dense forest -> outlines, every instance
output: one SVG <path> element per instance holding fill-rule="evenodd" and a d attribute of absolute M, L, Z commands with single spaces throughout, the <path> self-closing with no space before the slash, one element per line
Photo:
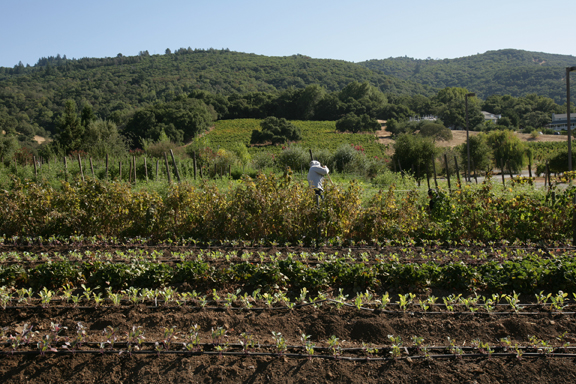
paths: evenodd
<path fill-rule="evenodd" d="M 518 97 L 533 93 L 551 98 L 559 104 L 563 104 L 566 98 L 565 81 L 565 67 L 576 65 L 576 56 L 552 54 L 509 49 L 504 49 L 471 56 L 453 59 L 428 59 L 422 60 L 405 57 L 392 58 L 366 61 L 358 64 L 368 68 L 399 79 L 408 80 L 435 88 L 456 87 L 466 88 L 484 98 L 494 95 L 510 95 Z"/>

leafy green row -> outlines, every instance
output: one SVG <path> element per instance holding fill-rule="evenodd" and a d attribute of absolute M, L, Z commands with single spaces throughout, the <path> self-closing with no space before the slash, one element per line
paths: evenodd
<path fill-rule="evenodd" d="M 328 287 L 350 289 L 358 291 L 411 290 L 426 288 L 437 288 L 461 291 L 509 292 L 530 293 L 541 291 L 576 291 L 576 262 L 571 256 L 563 256 L 553 259 L 543 259 L 534 256 L 518 261 L 511 260 L 500 262 L 492 261 L 479 265 L 468 265 L 461 262 L 439 265 L 431 261 L 421 264 L 393 262 L 381 262 L 368 266 L 363 263 L 350 264 L 347 258 L 339 258 L 312 266 L 290 258 L 261 264 L 244 262 L 217 267 L 203 261 L 188 261 L 172 265 L 154 262 L 113 263 L 101 261 L 87 262 L 61 262 L 45 263 L 27 269 L 20 265 L 0 266 L 0 285 L 20 287 L 29 286 L 37 290 L 44 288 L 58 288 L 68 284 L 75 286 L 82 284 L 94 288 L 110 288 L 116 290 L 130 287 L 143 288 L 186 285 L 187 289 L 206 289 L 239 288 L 247 290 L 259 288 L 266 292 L 282 290 L 295 294 L 304 288 L 311 290 L 320 290 Z"/>

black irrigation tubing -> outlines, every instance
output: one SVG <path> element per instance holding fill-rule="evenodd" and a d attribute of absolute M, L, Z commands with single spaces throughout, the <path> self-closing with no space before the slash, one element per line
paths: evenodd
<path fill-rule="evenodd" d="M 453 352 L 448 352 L 453 348 L 457 348 L 466 351 L 477 351 L 479 347 L 467 346 L 445 345 L 447 346 L 426 346 L 426 350 L 447 351 L 446 354 L 453 354 Z M 490 348 L 501 353 L 512 350 L 537 350 L 543 348 L 542 346 L 508 346 L 492 345 Z M 154 347 L 157 342 L 143 342 L 139 343 L 135 342 L 119 341 L 115 341 L 114 346 L 128 347 L 128 345 L 150 346 Z M 193 346 L 204 352 L 208 352 L 206 349 L 214 350 L 217 346 L 224 346 L 224 344 L 218 343 L 198 343 Z M 571 347 L 553 346 L 551 353 L 567 354 L 559 351 L 575 351 L 576 347 Z M 353 347 L 351 348 L 340 348 L 340 352 L 357 353 L 364 353 L 367 349 L 359 347 Z M 405 350 L 406 354 L 423 352 L 423 347 L 417 347 L 413 346 L 407 347 L 402 346 L 400 349 Z M 111 344 L 107 342 L 82 342 L 81 344 L 86 347 L 101 348 L 101 344 Z M 250 349 L 258 348 L 259 349 L 275 349 L 277 345 L 271 344 L 259 344 L 258 346 Z M 306 346 L 290 345 L 286 345 L 287 350 L 305 350 Z M 393 350 L 393 347 L 383 346 L 373 346 L 378 348 L 381 353 L 385 353 Z M 243 344 L 226 344 L 229 349 L 244 349 Z M 313 351 L 333 351 L 332 347 L 321 347 L 315 346 Z M 11 342 L 1 342 L 0 346 L 11 346 Z M 61 349 L 63 343 L 59 342 L 53 347 Z M 21 346 L 30 345 L 36 343 L 31 341 L 26 344 L 21 344 Z M 172 341 L 170 344 L 183 344 L 180 342 Z M 163 344 L 159 341 L 158 344 Z"/>
<path fill-rule="evenodd" d="M 539 353 L 524 353 L 520 355 L 516 353 L 495 353 L 459 354 L 425 355 L 390 357 L 350 357 L 346 356 L 298 354 L 288 353 L 256 352 L 229 352 L 207 351 L 142 351 L 108 350 L 98 351 L 92 350 L 88 351 L 84 350 L 73 351 L 69 350 L 61 351 L 0 351 L 0 355 L 8 356 L 11 355 L 21 356 L 31 355 L 35 356 L 42 355 L 74 355 L 78 354 L 91 355 L 115 355 L 124 354 L 129 356 L 134 355 L 171 355 L 194 356 L 208 355 L 215 356 L 264 357 L 283 357 L 301 359 L 323 359 L 341 361 L 368 362 L 408 360 L 449 359 L 472 358 L 484 358 L 488 359 L 496 357 L 537 358 L 576 358 L 576 354 L 552 353 L 547 354 Z"/>
<path fill-rule="evenodd" d="M 109 244 L 90 245 L 86 244 L 70 244 L 54 245 L 36 244 L 28 245 L 0 244 L 0 252 L 4 249 L 15 249 L 25 248 L 30 249 L 39 247 L 48 248 L 43 250 L 48 253 L 52 249 L 58 249 L 69 248 L 76 251 L 82 250 L 93 251 L 102 249 L 140 249 L 144 247 L 151 249 L 169 250 L 174 249 L 191 250 L 225 250 L 238 252 L 242 250 L 253 251 L 302 252 L 307 249 L 313 253 L 324 250 L 329 251 L 335 250 L 340 251 L 344 251 L 348 250 L 356 252 L 366 251 L 395 250 L 401 251 L 405 249 L 423 251 L 447 251 L 475 249 L 481 249 L 508 250 L 512 251 L 519 250 L 542 250 L 548 253 L 550 249 L 557 250 L 571 251 L 576 250 L 576 245 L 567 245 L 569 244 L 556 245 L 550 244 L 544 245 L 534 244 L 536 245 L 515 246 L 496 244 L 475 244 L 452 246 L 439 245 L 433 246 L 412 244 L 408 245 L 386 244 L 366 246 L 347 245 L 305 246 L 292 245 L 288 247 L 282 246 L 278 247 L 266 246 L 217 246 L 171 245 L 151 245 L 144 243 L 140 244 L 113 245 Z M 298 250 L 290 250 L 295 247 Z"/>
<path fill-rule="evenodd" d="M 199 310 L 220 312 L 228 310 L 243 311 L 284 311 L 296 309 L 308 306 L 312 306 L 326 302 L 341 304 L 343 306 L 354 308 L 361 310 L 373 312 L 377 314 L 404 314 L 412 316 L 433 315 L 452 315 L 457 316 L 468 315 L 489 316 L 493 315 L 506 316 L 522 315 L 527 316 L 543 315 L 546 316 L 575 316 L 576 312 L 556 311 L 525 312 L 507 311 L 495 311 L 489 312 L 473 311 L 418 311 L 408 310 L 404 311 L 396 310 L 386 310 L 363 307 L 358 308 L 355 304 L 341 303 L 328 299 L 309 303 L 296 305 L 292 308 L 288 307 L 222 307 L 213 307 L 189 306 L 184 304 L 180 306 L 162 306 L 158 305 L 152 306 L 145 306 L 146 309 L 179 309 L 183 308 Z M 107 309 L 132 307 L 134 305 L 124 305 L 112 306 L 108 305 L 94 306 L 53 305 L 41 306 L 43 305 L 24 305 L 20 306 L 11 306 L 1 307 L 5 310 L 32 309 L 69 309 L 92 310 L 99 308 Z"/>

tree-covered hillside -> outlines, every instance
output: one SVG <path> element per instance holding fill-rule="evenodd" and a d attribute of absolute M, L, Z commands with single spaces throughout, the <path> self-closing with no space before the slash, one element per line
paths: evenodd
<path fill-rule="evenodd" d="M 89 102 L 96 116 L 106 119 L 114 119 L 135 109 L 159 102 L 169 102 L 175 100 L 178 95 L 196 90 L 202 90 L 224 95 L 263 92 L 269 93 L 290 88 L 300 89 L 316 83 L 328 91 L 339 91 L 351 82 L 368 82 L 383 92 L 395 94 L 417 94 L 432 95 L 434 90 L 418 84 L 384 75 L 353 63 L 335 60 L 313 59 L 300 55 L 285 57 L 272 57 L 221 50 L 193 50 L 189 48 L 166 53 L 162 55 L 149 55 L 147 51 L 141 52 L 139 56 L 125 57 L 120 54 L 113 58 L 88 58 L 72 60 L 59 56 L 40 59 L 36 65 L 27 67 L 20 65 L 10 68 L 0 67 L 0 125 L 29 123 L 53 132 L 55 128 L 53 115 L 62 113 L 67 99 L 73 99 L 79 107 Z"/>
<path fill-rule="evenodd" d="M 476 93 L 483 99 L 496 94 L 502 95 L 523 96 L 533 93 L 551 98 L 559 104 L 563 104 L 566 98 L 565 81 L 565 67 L 576 65 L 576 56 L 552 54 L 509 49 L 505 49 L 461 58 L 440 60 L 428 59 L 424 60 L 402 57 L 366 61 L 359 64 L 369 68 L 400 79 L 409 80 L 435 88 L 454 87 L 462 87 Z"/>

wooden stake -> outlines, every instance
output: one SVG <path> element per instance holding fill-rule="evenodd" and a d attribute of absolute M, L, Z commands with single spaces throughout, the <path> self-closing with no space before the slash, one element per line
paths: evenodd
<path fill-rule="evenodd" d="M 81 175 L 83 183 L 85 180 L 83 172 L 82 164 L 80 155 L 78 153 L 78 161 Z"/>
<path fill-rule="evenodd" d="M 169 167 L 167 156 L 166 152 L 164 152 L 165 162 L 166 169 L 168 181 L 170 185 L 172 182 Z"/>
<path fill-rule="evenodd" d="M 170 149 L 170 152 L 174 167 L 175 167 L 175 172 L 179 183 L 181 183 L 181 179 L 180 175 L 174 155 L 172 149 Z"/>
<path fill-rule="evenodd" d="M 136 165 L 137 165 L 136 161 L 136 157 L 134 155 L 133 157 L 133 166 L 134 176 L 133 174 L 134 178 L 134 184 L 136 183 L 137 179 L 137 174 Z"/>
<path fill-rule="evenodd" d="M 194 180 L 196 180 L 197 172 L 196 155 L 194 151 L 193 153 L 193 160 L 194 176 Z"/>
<path fill-rule="evenodd" d="M 459 188 L 461 188 L 461 182 L 459 170 L 457 158 L 458 157 L 454 156 L 456 172 L 458 184 Z"/>
<path fill-rule="evenodd" d="M 501 174 L 503 186 L 505 186 L 505 170 L 503 160 L 502 158 L 500 161 Z"/>
<path fill-rule="evenodd" d="M 447 159 L 447 155 L 445 153 L 444 155 L 444 156 L 446 171 L 448 185 L 448 189 L 450 193 L 451 191 L 451 186 L 450 175 L 448 163 Z"/>
<path fill-rule="evenodd" d="M 89 159 L 91 170 L 92 176 L 94 180 L 95 178 L 95 174 L 93 164 L 91 156 Z"/>
<path fill-rule="evenodd" d="M 35 176 L 35 180 L 37 180 L 37 171 L 36 158 L 37 157 L 33 156 L 34 170 Z"/>
<path fill-rule="evenodd" d="M 435 188 L 437 189 L 438 187 L 437 176 L 435 164 L 435 159 L 436 158 L 432 157 L 432 162 L 434 174 L 434 178 Z"/>

